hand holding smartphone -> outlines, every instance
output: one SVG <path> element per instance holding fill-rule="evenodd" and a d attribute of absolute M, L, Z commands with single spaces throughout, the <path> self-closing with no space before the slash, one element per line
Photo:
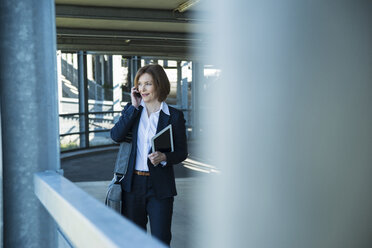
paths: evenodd
<path fill-rule="evenodd" d="M 133 87 L 132 90 L 133 97 L 134 96 L 140 98 L 141 98 L 141 94 L 139 93 L 138 88 Z"/>
<path fill-rule="evenodd" d="M 141 98 L 141 95 L 138 91 L 134 93 L 136 97 Z"/>
<path fill-rule="evenodd" d="M 140 104 L 141 100 L 141 96 L 137 88 L 133 87 L 131 91 L 131 97 L 132 103 L 134 107 L 138 108 L 138 107 Z"/>

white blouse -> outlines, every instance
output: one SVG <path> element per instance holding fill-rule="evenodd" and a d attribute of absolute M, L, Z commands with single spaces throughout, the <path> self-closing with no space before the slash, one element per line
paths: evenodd
<path fill-rule="evenodd" d="M 149 169 L 147 164 L 148 156 L 149 152 L 151 148 L 151 141 L 152 137 L 156 134 L 157 127 L 161 109 L 165 114 L 170 115 L 168 105 L 164 102 L 161 103 L 160 109 L 156 112 L 152 113 L 148 116 L 145 104 L 142 99 L 141 104 L 143 107 L 139 123 L 137 138 L 137 152 L 136 159 L 135 170 L 144 171 L 148 171 Z M 167 162 L 163 161 L 160 163 L 164 166 Z"/>

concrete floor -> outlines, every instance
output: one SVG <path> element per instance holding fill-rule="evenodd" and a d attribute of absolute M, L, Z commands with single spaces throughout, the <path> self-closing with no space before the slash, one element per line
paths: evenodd
<path fill-rule="evenodd" d="M 197 213 L 194 208 L 193 199 L 194 191 L 197 190 L 197 186 L 202 179 L 202 176 L 197 178 L 180 178 L 176 179 L 176 183 L 178 194 L 175 198 L 174 205 L 174 211 L 172 225 L 172 235 L 171 247 L 176 248 L 201 247 L 201 246 L 197 244 L 197 240 L 193 237 L 193 233 L 196 229 L 195 225 L 193 220 L 196 220 L 196 215 Z M 100 201 L 104 202 L 106 191 L 109 181 L 98 181 L 94 182 L 76 182 L 75 184 L 82 189 Z"/>

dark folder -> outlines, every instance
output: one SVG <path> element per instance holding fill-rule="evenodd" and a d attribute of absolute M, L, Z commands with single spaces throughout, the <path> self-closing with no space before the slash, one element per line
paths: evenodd
<path fill-rule="evenodd" d="M 172 125 L 170 124 L 158 133 L 152 138 L 152 152 L 159 151 L 164 153 L 165 152 L 172 152 L 174 151 L 173 140 L 172 129 Z"/>

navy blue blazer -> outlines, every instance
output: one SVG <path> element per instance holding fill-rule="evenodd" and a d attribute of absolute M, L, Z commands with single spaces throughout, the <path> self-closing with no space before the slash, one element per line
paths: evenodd
<path fill-rule="evenodd" d="M 159 119 L 156 133 L 157 133 L 170 124 L 172 124 L 173 137 L 174 141 L 174 152 L 165 153 L 167 159 L 167 163 L 164 167 L 160 165 L 155 167 L 149 160 L 147 161 L 151 178 L 156 196 L 160 199 L 177 195 L 173 166 L 173 165 L 181 162 L 188 157 L 185 121 L 182 111 L 181 111 L 169 106 L 170 115 L 169 116 L 162 111 L 160 111 Z M 116 142 L 123 142 L 128 133 L 132 131 L 132 140 L 133 144 L 128 164 L 128 168 L 124 180 L 122 180 L 122 188 L 127 192 L 131 192 L 133 174 L 136 162 L 137 142 L 137 135 L 140 118 L 143 107 L 141 106 L 137 109 L 128 103 L 122 112 L 119 120 L 111 130 L 111 138 Z"/>

